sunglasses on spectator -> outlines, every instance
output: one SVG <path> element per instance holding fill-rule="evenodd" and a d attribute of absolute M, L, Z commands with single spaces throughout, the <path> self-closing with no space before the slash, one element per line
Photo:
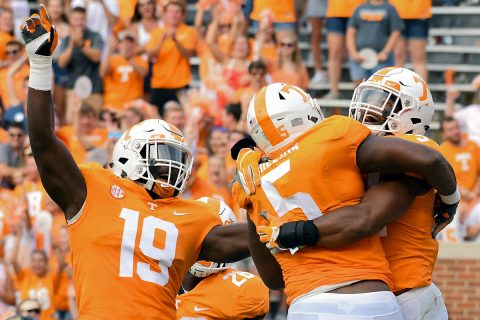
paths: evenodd
<path fill-rule="evenodd" d="M 36 308 L 34 309 L 23 310 L 20 312 L 25 313 L 32 313 L 39 314 L 41 313 L 41 309 L 40 308 Z"/>
<path fill-rule="evenodd" d="M 15 55 L 21 50 L 7 50 L 6 53 L 6 55 Z"/>
<path fill-rule="evenodd" d="M 295 43 L 283 43 L 283 41 L 280 45 L 283 47 L 295 47 Z"/>

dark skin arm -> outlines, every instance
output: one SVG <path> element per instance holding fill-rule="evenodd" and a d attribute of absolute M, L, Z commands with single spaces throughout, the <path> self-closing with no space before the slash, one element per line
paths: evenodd
<path fill-rule="evenodd" d="M 66 147 L 56 136 L 54 130 L 54 122 L 52 96 L 50 91 L 42 91 L 29 88 L 27 106 L 27 115 L 28 121 L 30 142 L 32 150 L 41 178 L 42 183 L 50 197 L 57 203 L 64 213 L 67 220 L 69 220 L 77 214 L 81 208 L 86 198 L 87 192 L 85 181 L 79 169 L 72 156 Z"/>
<path fill-rule="evenodd" d="M 396 138 L 384 138 L 371 135 L 361 144 L 357 150 L 357 164 L 360 170 L 364 173 L 379 172 L 383 174 L 399 174 L 407 172 L 417 174 L 423 177 L 425 181 L 442 195 L 449 195 L 455 192 L 457 186 L 456 179 L 454 172 L 447 160 L 438 152 L 429 147 L 419 144 Z"/>
<path fill-rule="evenodd" d="M 247 213 L 248 236 L 250 252 L 258 272 L 266 286 L 273 290 L 281 289 L 285 286 L 280 266 L 267 247 L 259 240 L 259 236 L 256 231 L 256 228 Z"/>
<path fill-rule="evenodd" d="M 250 256 L 250 253 L 248 248 L 247 233 L 247 223 L 236 223 L 223 226 L 216 226 L 208 233 L 203 242 L 202 248 L 198 258 L 198 260 L 203 260 L 228 263 L 241 260 Z"/>
<path fill-rule="evenodd" d="M 319 237 L 317 241 L 317 246 L 332 248 L 341 247 L 350 244 L 368 236 L 378 233 L 385 225 L 398 219 L 406 211 L 417 195 L 421 195 L 431 189 L 429 186 L 421 180 L 408 176 L 403 175 L 378 184 L 370 188 L 365 194 L 359 204 L 351 206 L 347 206 L 334 210 L 328 214 L 314 219 L 313 221 L 318 231 Z"/>

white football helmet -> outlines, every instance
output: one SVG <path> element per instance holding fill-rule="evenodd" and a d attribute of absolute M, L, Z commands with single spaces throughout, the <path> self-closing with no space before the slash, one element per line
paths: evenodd
<path fill-rule="evenodd" d="M 391 134 L 395 135 L 410 134 L 423 134 L 428 130 L 434 114 L 434 104 L 431 93 L 425 81 L 417 74 L 409 69 L 396 67 L 387 67 L 378 71 L 356 88 L 350 106 L 349 115 L 358 121 L 364 124 L 371 129 L 374 134 L 380 135 Z"/>
<path fill-rule="evenodd" d="M 231 263 L 219 263 L 208 261 L 198 261 L 188 270 L 193 276 L 203 278 L 215 273 L 217 273 L 230 267 Z M 236 218 L 232 210 L 224 201 L 217 199 L 209 197 L 203 197 L 197 200 L 206 203 L 212 206 L 218 213 L 223 224 L 225 225 L 237 222 Z"/>
<path fill-rule="evenodd" d="M 162 120 L 154 119 L 150 119 L 139 123 L 128 129 L 120 138 L 115 145 L 112 156 L 112 162 L 110 165 L 114 174 L 120 177 L 129 179 L 137 182 L 148 190 L 152 191 L 162 198 L 170 197 L 179 195 L 184 189 L 191 172 L 193 160 L 193 156 L 188 146 L 184 141 L 184 137 L 178 128 Z"/>
<path fill-rule="evenodd" d="M 252 98 L 247 113 L 247 124 L 249 132 L 258 147 L 264 152 L 268 154 L 288 144 L 310 128 L 324 119 L 324 116 L 316 102 L 310 95 L 303 90 L 295 86 L 282 83 L 272 83 L 259 90 Z"/>

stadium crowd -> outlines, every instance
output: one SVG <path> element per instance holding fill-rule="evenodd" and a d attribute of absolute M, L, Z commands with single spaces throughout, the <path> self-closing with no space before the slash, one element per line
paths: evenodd
<path fill-rule="evenodd" d="M 195 156 L 193 172 L 183 197 L 195 199 L 206 196 L 222 199 L 232 208 L 241 222 L 245 216 L 232 201 L 229 183 L 235 176 L 235 162 L 231 159 L 229 149 L 246 135 L 246 111 L 253 93 L 270 82 L 286 82 L 307 90 L 313 84 L 328 83 L 330 90 L 322 99 L 339 98 L 339 82 L 347 51 L 351 79 L 356 85 L 384 66 L 404 65 L 408 53 L 415 71 L 427 81 L 426 54 L 431 1 L 378 0 L 306 1 L 280 0 L 275 1 L 201 0 L 195 4 L 195 17 L 188 17 L 187 4 L 181 1 L 153 0 L 128 1 L 124 0 L 39 0 L 37 4 L 45 4 L 60 35 L 59 44 L 53 59 L 56 133 L 69 149 L 78 163 L 94 161 L 105 167 L 109 165 L 113 146 L 124 130 L 145 119 L 160 118 L 175 125 L 184 133 Z M 50 319 L 54 313 L 58 319 L 76 319 L 76 314 L 67 229 L 63 213 L 44 191 L 29 145 L 25 110 L 29 70 L 28 59 L 19 31 L 24 18 L 38 7 L 32 1 L 4 0 L 0 2 L 0 253 L 0 319 L 19 312 L 37 319 Z M 447 93 L 447 107 L 442 124 L 443 140 L 441 150 L 455 170 L 464 200 L 455 225 L 441 235 L 444 241 L 480 241 L 480 108 L 477 104 L 454 111 L 459 92 L 451 90 Z M 311 26 L 311 51 L 314 70 L 309 74 L 299 43 L 299 30 L 308 21 Z M 280 292 L 271 292 L 271 313 L 274 317 L 283 300 Z M 325 33 L 329 58 L 324 62 L 321 47 Z M 254 268 L 248 261 L 243 264 L 248 271 Z M 36 289 L 35 300 L 29 293 Z"/>

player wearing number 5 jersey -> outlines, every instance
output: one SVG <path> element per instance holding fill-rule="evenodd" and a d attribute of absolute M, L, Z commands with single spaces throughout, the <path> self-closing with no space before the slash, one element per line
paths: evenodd
<path fill-rule="evenodd" d="M 393 174 L 412 172 L 422 175 L 428 183 L 435 186 L 443 194 L 452 194 L 456 187 L 455 177 L 446 161 L 436 152 L 428 148 L 398 139 L 389 139 L 372 136 L 370 130 L 353 119 L 335 116 L 321 121 L 321 115 L 309 96 L 298 88 L 283 84 L 272 84 L 259 91 L 252 100 L 247 117 L 250 132 L 256 144 L 268 157 L 268 162 L 260 164 L 261 187 L 248 197 L 241 184 L 234 184 L 234 196 L 241 206 L 248 210 L 251 221 L 250 228 L 251 252 L 261 276 L 274 287 L 282 283 L 272 276 L 271 268 L 275 263 L 259 245 L 255 232 L 255 225 L 264 238 L 276 238 L 282 227 L 264 228 L 272 225 L 262 217 L 267 211 L 273 225 L 277 219 L 296 221 L 284 239 L 288 248 L 305 245 L 313 245 L 324 236 L 318 233 L 313 222 L 306 220 L 335 214 L 346 207 L 359 204 L 365 192 L 362 174 L 377 171 Z M 274 256 L 280 265 L 289 304 L 289 318 L 302 319 L 314 314 L 332 319 L 348 319 L 359 315 L 367 319 L 403 319 L 394 295 L 389 290 L 394 286 L 379 236 L 374 235 L 336 249 L 304 247 L 294 254 L 283 250 Z M 401 200 L 398 207 L 388 207 L 392 211 L 404 211 L 413 199 L 415 188 L 409 188 L 408 176 L 389 183 L 388 190 Z M 273 243 L 268 243 L 273 250 L 281 249 Z M 405 153 L 404 149 L 410 149 L 412 153 Z"/>
<path fill-rule="evenodd" d="M 227 264 L 221 264 L 205 261 L 201 261 L 194 264 L 186 275 L 182 283 L 182 287 L 185 292 L 177 297 L 177 320 L 193 319 L 224 320 L 263 319 L 268 312 L 269 306 L 269 291 L 260 278 L 250 273 L 236 270 L 232 268 Z M 199 199 L 215 207 L 219 214 L 223 224 L 229 224 L 237 221 L 233 212 L 223 201 L 211 198 L 201 198 Z"/>
<path fill-rule="evenodd" d="M 40 12 L 27 19 L 22 31 L 31 64 L 27 107 L 31 147 L 45 188 L 53 200 L 62 208 L 69 225 L 75 288 L 80 319 L 175 319 L 175 297 L 183 277 L 193 263 L 199 259 L 222 262 L 235 261 L 249 255 L 245 242 L 246 227 L 240 224 L 219 227 L 218 215 L 209 206 L 196 201 L 184 200 L 177 197 L 183 190 L 191 171 L 192 155 L 179 129 L 160 120 L 147 120 L 127 130 L 115 145 L 111 171 L 90 164 L 79 168 L 63 143 L 55 137 L 53 122 L 53 109 L 51 93 L 51 56 L 57 44 L 57 34 L 50 22 L 45 8 L 41 6 Z"/>

